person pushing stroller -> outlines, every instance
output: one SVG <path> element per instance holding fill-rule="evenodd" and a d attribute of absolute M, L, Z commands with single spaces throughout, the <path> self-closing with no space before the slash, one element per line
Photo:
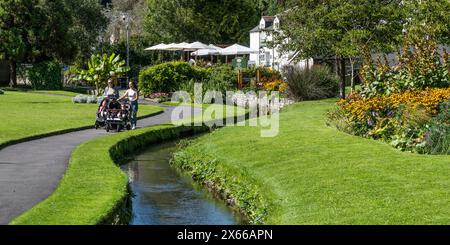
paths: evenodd
<path fill-rule="evenodd" d="M 132 130 L 136 129 L 137 123 L 138 102 L 139 98 L 139 93 L 136 86 L 133 81 L 128 82 L 129 89 L 119 98 L 119 102 L 120 101 L 126 98 L 127 98 L 130 104 L 131 108 L 131 122 Z"/>

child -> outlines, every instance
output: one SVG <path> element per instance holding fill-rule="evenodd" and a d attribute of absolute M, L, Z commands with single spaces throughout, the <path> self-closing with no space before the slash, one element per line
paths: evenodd
<path fill-rule="evenodd" d="M 127 113 L 125 104 L 121 104 L 121 110 L 118 114 L 118 117 L 122 119 L 123 118 L 125 118 Z"/>
<path fill-rule="evenodd" d="M 106 112 L 107 104 L 108 104 L 106 99 L 104 100 L 103 101 L 100 108 L 99 109 L 98 113 L 99 115 L 104 117 L 105 115 L 106 117 Z"/>

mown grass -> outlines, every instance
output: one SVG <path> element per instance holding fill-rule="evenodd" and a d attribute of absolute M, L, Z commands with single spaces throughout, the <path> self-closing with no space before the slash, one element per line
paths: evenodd
<path fill-rule="evenodd" d="M 0 95 L 0 112 L 1 116 L 0 125 L 0 145 L 10 141 L 18 140 L 39 135 L 51 133 L 69 129 L 83 127 L 93 125 L 95 121 L 95 116 L 98 105 L 94 104 L 73 104 L 70 97 L 54 96 L 43 94 L 39 94 L 7 91 L 4 95 Z M 139 116 L 149 115 L 163 110 L 162 108 L 150 105 L 142 105 L 139 109 Z M 67 93 L 63 90 L 62 93 Z"/>
<path fill-rule="evenodd" d="M 68 96 L 74 97 L 75 96 L 79 95 L 80 93 L 70 91 L 66 91 L 58 90 L 60 91 L 48 90 L 31 90 L 27 92 L 29 93 L 42 94 L 51 95 Z"/>
<path fill-rule="evenodd" d="M 116 207 L 127 196 L 127 177 L 115 163 L 110 154 L 110 149 L 114 147 L 119 142 L 128 138 L 163 129 L 174 128 L 170 125 L 165 125 L 131 131 L 100 138 L 81 144 L 73 153 L 67 170 L 57 189 L 51 196 L 11 222 L 14 225 L 37 225 L 93 225 L 101 223 L 110 218 Z M 122 148 L 127 149 L 127 145 L 123 145 Z"/>
<path fill-rule="evenodd" d="M 206 126 L 198 127 L 180 127 L 173 125 L 159 125 L 102 137 L 94 139 L 78 146 L 71 156 L 69 167 L 54 193 L 45 200 L 12 221 L 12 225 L 81 225 L 110 224 L 116 222 L 110 218 L 115 216 L 118 207 L 128 195 L 127 186 L 127 177 L 119 168 L 117 164 L 122 162 L 127 157 L 131 157 L 134 151 L 148 147 L 152 144 L 180 137 L 185 134 L 191 132 L 208 130 Z M 216 108 L 222 105 L 204 105 L 204 108 Z M 201 116 L 195 116 L 194 122 L 201 120 Z M 222 115 L 218 115 L 213 119 L 222 119 Z"/>
<path fill-rule="evenodd" d="M 260 186 L 262 195 L 270 207 L 264 223 L 271 224 L 450 224 L 450 179 L 447 174 L 450 170 L 450 156 L 428 156 L 401 152 L 384 143 L 368 139 L 348 135 L 326 126 L 324 118 L 326 111 L 333 107 L 335 100 L 324 101 L 304 102 L 289 107 L 281 114 L 280 133 L 276 138 L 260 138 L 260 127 L 226 127 L 194 140 L 189 146 L 175 154 L 186 162 L 194 159 L 196 164 L 214 162 L 222 167 L 217 169 L 238 169 Z M 196 174 L 202 174 L 202 169 Z"/>

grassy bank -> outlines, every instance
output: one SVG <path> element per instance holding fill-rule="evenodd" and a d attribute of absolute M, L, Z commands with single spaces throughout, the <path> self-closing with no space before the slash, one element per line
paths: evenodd
<path fill-rule="evenodd" d="M 127 156 L 136 150 L 153 143 L 168 139 L 172 139 L 189 130 L 188 128 L 176 128 L 171 125 L 162 125 L 114 135 L 93 140 L 78 146 L 72 155 L 69 166 L 56 191 L 47 199 L 12 221 L 13 225 L 43 225 L 86 225 L 119 223 L 123 222 L 116 217 L 117 209 L 121 208 L 128 194 L 127 187 L 128 182 L 126 176 L 118 167 L 116 162 L 121 162 Z"/>
<path fill-rule="evenodd" d="M 79 128 L 93 125 L 95 120 L 95 113 L 97 109 L 97 105 L 93 104 L 73 104 L 70 97 L 53 96 L 44 94 L 38 94 L 18 92 L 7 92 L 0 97 L 0 111 L 2 120 L 0 120 L 0 147 L 8 142 L 15 141 L 25 138 L 76 128 Z M 142 105 L 139 109 L 139 116 L 147 115 L 162 111 L 160 107 L 148 105 Z"/>
<path fill-rule="evenodd" d="M 95 139 L 78 146 L 71 156 L 68 169 L 55 192 L 48 198 L 31 209 L 13 220 L 10 224 L 17 225 L 35 225 L 39 224 L 52 225 L 61 225 L 65 224 L 75 225 L 118 224 L 124 222 L 116 215 L 125 212 L 118 212 L 119 209 L 124 209 L 128 195 L 127 186 L 128 181 L 124 173 L 116 165 L 121 163 L 137 151 L 163 141 L 180 138 L 186 135 L 209 130 L 207 126 L 197 127 L 179 127 L 172 125 L 160 125 L 116 134 Z M 205 105 L 205 108 L 216 107 L 216 105 L 210 106 Z M 221 115 L 215 118 L 221 121 Z M 201 118 L 196 116 L 194 122 Z"/>
<path fill-rule="evenodd" d="M 229 195 L 250 212 L 264 213 L 257 210 L 269 210 L 262 220 L 268 224 L 450 224 L 450 179 L 447 174 L 450 169 L 450 156 L 426 156 L 401 152 L 384 143 L 352 136 L 346 134 L 325 126 L 324 115 L 334 104 L 334 100 L 321 101 L 300 103 L 289 107 L 280 115 L 280 134 L 274 138 L 261 138 L 259 127 L 227 127 L 196 139 L 188 146 L 177 153 L 173 162 L 182 166 L 194 176 L 218 177 L 209 180 L 221 184 L 223 189 L 229 191 Z M 253 199 L 241 194 L 233 185 L 234 172 L 228 173 L 229 169 L 244 173 L 234 179 L 253 183 L 260 199 Z M 267 206 L 261 206 L 261 199 Z M 217 173 L 209 175 L 212 170 Z"/>

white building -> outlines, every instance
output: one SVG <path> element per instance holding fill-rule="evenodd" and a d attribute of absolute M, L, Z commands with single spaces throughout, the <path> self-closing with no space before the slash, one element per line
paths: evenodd
<path fill-rule="evenodd" d="M 254 28 L 250 31 L 250 48 L 256 50 L 260 50 L 259 54 L 251 54 L 249 64 L 254 64 L 257 66 L 261 66 L 270 67 L 277 70 L 281 70 L 285 66 L 289 65 L 294 66 L 306 67 L 307 63 L 311 66 L 313 65 L 313 61 L 311 58 L 309 61 L 305 60 L 298 62 L 293 62 L 294 58 L 294 52 L 286 53 L 281 53 L 277 47 L 269 48 L 268 45 L 269 42 L 273 41 L 274 32 L 281 32 L 280 25 L 282 24 L 280 18 L 277 16 L 263 16 L 260 21 L 259 25 Z"/>

